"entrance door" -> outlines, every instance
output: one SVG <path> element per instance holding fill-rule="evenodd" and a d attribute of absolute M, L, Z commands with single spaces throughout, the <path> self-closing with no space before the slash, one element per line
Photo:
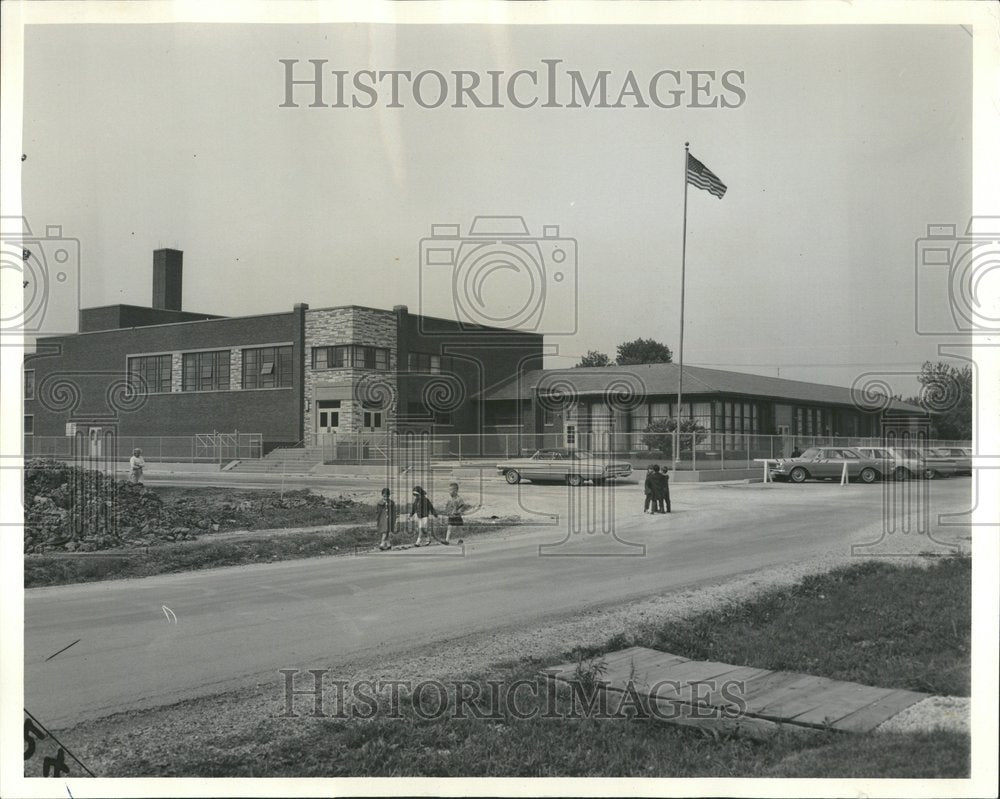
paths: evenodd
<path fill-rule="evenodd" d="M 364 408 L 363 413 L 362 426 L 365 431 L 370 432 L 379 432 L 384 430 L 384 411 Z"/>
<path fill-rule="evenodd" d="M 777 425 L 777 433 L 780 437 L 780 456 L 786 458 L 790 457 L 794 444 L 789 437 L 789 425 Z M 779 453 L 775 455 L 778 457 Z"/>
<path fill-rule="evenodd" d="M 341 400 L 319 400 L 317 404 L 316 423 L 317 444 L 324 445 L 333 441 L 339 429 Z"/>

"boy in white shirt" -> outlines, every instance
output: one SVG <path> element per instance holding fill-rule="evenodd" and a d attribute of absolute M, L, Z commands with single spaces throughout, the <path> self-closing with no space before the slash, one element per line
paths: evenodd
<path fill-rule="evenodd" d="M 142 450 L 137 448 L 133 452 L 130 462 L 130 482 L 137 485 L 142 486 L 143 471 L 145 462 L 142 456 Z"/>

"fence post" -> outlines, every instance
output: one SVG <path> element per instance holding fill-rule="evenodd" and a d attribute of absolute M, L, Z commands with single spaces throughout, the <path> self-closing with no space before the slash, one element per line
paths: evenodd
<path fill-rule="evenodd" d="M 751 440 L 749 435 L 746 436 L 747 450 L 747 468 L 750 469 L 749 465 L 751 461 L 750 454 L 751 456 Z"/>
<path fill-rule="evenodd" d="M 723 471 L 726 469 L 725 464 L 725 437 L 721 435 L 720 439 L 721 443 L 720 451 L 721 457 L 721 468 Z"/>
<path fill-rule="evenodd" d="M 509 434 L 504 434 L 505 440 L 505 459 L 509 459 Z"/>
<path fill-rule="evenodd" d="M 458 434 L 458 459 L 460 463 L 462 460 L 462 438 L 463 438 L 462 434 Z"/>
<path fill-rule="evenodd" d="M 696 471 L 696 434 L 691 432 L 691 439 L 692 461 L 692 471 Z"/>

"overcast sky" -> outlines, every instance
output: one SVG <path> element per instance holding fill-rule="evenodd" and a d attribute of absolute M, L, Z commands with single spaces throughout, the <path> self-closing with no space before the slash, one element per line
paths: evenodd
<path fill-rule="evenodd" d="M 971 37 L 960 26 L 778 27 L 316 26 L 220 25 L 29 26 L 25 36 L 24 209 L 34 229 L 57 223 L 82 243 L 83 306 L 150 302 L 152 250 L 166 246 L 184 250 L 184 309 L 234 315 L 344 304 L 421 307 L 419 243 L 438 222 L 468 225 L 476 214 L 522 214 L 534 234 L 551 224 L 578 243 L 578 333 L 547 338 L 561 352 L 547 366 L 571 365 L 589 348 L 611 353 L 621 340 L 651 336 L 677 349 L 684 144 L 730 187 L 723 200 L 692 188 L 689 197 L 685 362 L 846 385 L 862 372 L 915 370 L 924 359 L 937 359 L 936 341 L 914 334 L 914 242 L 931 222 L 965 224 L 971 208 Z M 409 98 L 404 108 L 309 108 L 284 108 L 283 59 L 328 58 L 330 70 L 540 70 L 542 58 L 562 58 L 562 69 L 613 72 L 608 84 L 618 87 L 628 70 L 647 78 L 660 70 L 742 70 L 746 100 L 737 108 L 421 108 Z M 428 312 L 454 317 L 447 283 L 423 295 Z M 561 307 L 550 319 L 559 326 L 567 316 Z"/>

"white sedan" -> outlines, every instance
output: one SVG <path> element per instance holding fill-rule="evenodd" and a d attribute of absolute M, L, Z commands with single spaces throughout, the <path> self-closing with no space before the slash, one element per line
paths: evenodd
<path fill-rule="evenodd" d="M 590 480 L 596 485 L 615 478 L 629 476 L 633 470 L 629 463 L 614 461 L 607 458 L 576 450 L 555 448 L 539 450 L 529 457 L 513 459 L 497 464 L 497 471 L 511 484 L 517 484 L 523 479 L 528 479 L 534 482 L 555 481 L 564 482 L 574 486 L 580 485 L 586 480 Z"/>

